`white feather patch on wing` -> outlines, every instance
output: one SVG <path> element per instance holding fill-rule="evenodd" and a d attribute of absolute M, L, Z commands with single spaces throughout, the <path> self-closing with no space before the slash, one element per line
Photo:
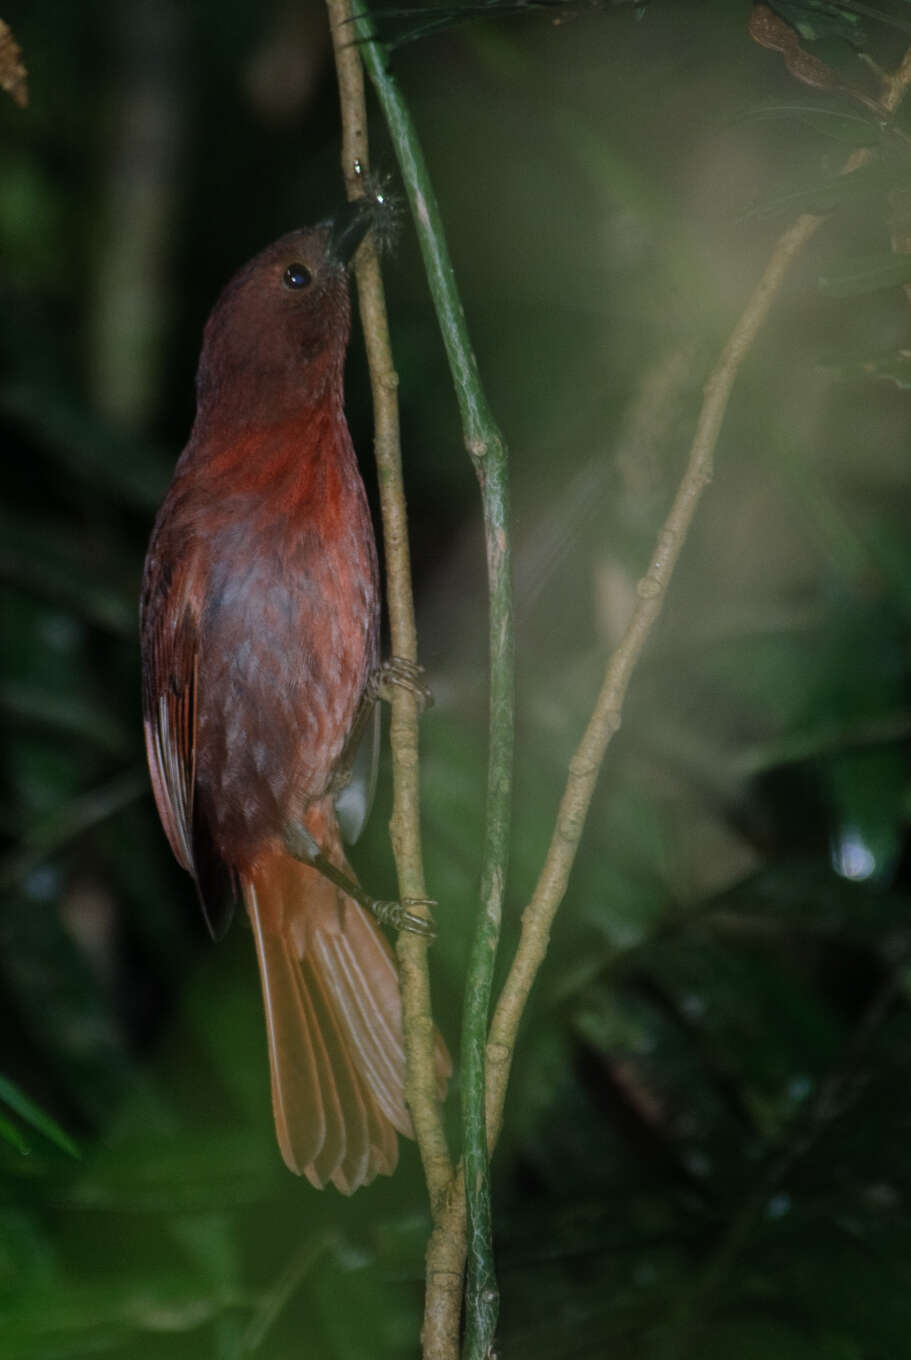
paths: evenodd
<path fill-rule="evenodd" d="M 196 729 L 195 695 L 197 662 L 194 657 L 191 685 L 179 695 L 166 692 L 159 695 L 156 712 L 143 723 L 147 755 L 156 804 L 163 826 L 176 858 L 185 869 L 193 873 L 191 837 L 195 775 Z"/>

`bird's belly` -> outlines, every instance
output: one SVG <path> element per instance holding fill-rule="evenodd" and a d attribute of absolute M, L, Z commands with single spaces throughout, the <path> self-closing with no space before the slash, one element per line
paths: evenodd
<path fill-rule="evenodd" d="M 376 657 L 378 598 L 372 555 L 352 548 L 351 538 L 313 540 L 299 531 L 290 548 L 263 536 L 252 550 L 217 556 L 202 622 L 198 685 L 197 786 L 220 847 L 231 847 L 231 858 L 254 853 L 281 834 L 287 824 L 301 822 L 307 804 L 327 791 Z"/>

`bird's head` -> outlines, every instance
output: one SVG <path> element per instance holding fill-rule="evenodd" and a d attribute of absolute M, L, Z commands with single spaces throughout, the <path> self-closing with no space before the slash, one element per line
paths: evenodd
<path fill-rule="evenodd" d="M 329 384 L 338 386 L 351 324 L 347 268 L 374 219 L 372 200 L 363 199 L 347 205 L 315 227 L 292 231 L 263 250 L 237 272 L 222 291 L 206 324 L 197 380 L 197 397 L 200 414 L 229 408 L 239 416 L 272 410 L 279 416 L 290 406 L 304 407 L 322 399 Z"/>

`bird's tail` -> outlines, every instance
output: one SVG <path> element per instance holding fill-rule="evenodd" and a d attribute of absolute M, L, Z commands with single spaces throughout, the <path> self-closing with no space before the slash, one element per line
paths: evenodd
<path fill-rule="evenodd" d="M 329 1180 L 346 1195 L 396 1166 L 398 1154 L 397 1133 L 414 1136 L 404 1097 L 405 1063 L 398 975 L 392 950 L 371 916 L 314 869 L 278 851 L 260 858 L 243 881 L 244 898 L 254 931 L 265 1007 L 274 1116 L 278 1142 L 287 1167 L 321 1189 Z M 437 1071 L 442 1094 L 452 1065 L 442 1039 L 437 1035 Z M 330 858 L 349 875 L 336 832 Z"/>

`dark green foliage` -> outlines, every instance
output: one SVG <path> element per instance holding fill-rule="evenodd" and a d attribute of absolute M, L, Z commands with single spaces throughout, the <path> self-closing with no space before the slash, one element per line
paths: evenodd
<path fill-rule="evenodd" d="M 864 4 L 855 4 L 850 0 L 840 4 L 837 0 L 773 0 L 772 8 L 800 33 L 802 40 L 814 43 L 821 40 L 831 39 L 846 42 L 859 49 L 863 49 L 866 38 L 861 16 L 889 18 L 882 9 L 874 9 Z"/>
<path fill-rule="evenodd" d="M 736 389 L 706 501 L 609 757 L 521 1040 L 494 1177 L 503 1352 L 541 1360 L 587 1357 L 884 1360 L 911 1355 L 909 812 L 911 550 L 907 271 L 892 247 L 908 170 L 905 143 L 848 100 L 803 88 L 746 35 L 747 5 L 652 2 L 642 24 L 629 6 L 602 6 L 554 27 L 549 11 L 463 25 L 393 57 L 426 147 L 490 398 L 512 447 L 520 716 L 512 858 L 499 971 L 504 971 L 546 847 L 566 769 L 682 465 L 705 375 L 786 221 L 807 208 L 833 215 L 792 275 Z M 152 514 L 192 418 L 192 371 L 204 315 L 224 277 L 255 247 L 339 201 L 337 108 L 315 3 L 302 36 L 288 10 L 131 0 L 121 7 L 39 0 L 5 9 L 32 75 L 29 112 L 0 102 L 0 416 L 4 471 L 0 532 L 2 784 L 0 788 L 0 1354 L 22 1360 L 242 1357 L 391 1360 L 417 1353 L 426 1218 L 416 1152 L 405 1145 L 398 1174 L 347 1201 L 289 1178 L 274 1147 L 253 944 L 242 921 L 216 950 L 206 938 L 189 881 L 172 862 L 147 791 L 138 723 L 135 593 Z M 480 870 L 486 725 L 484 569 L 474 486 L 411 232 L 407 226 L 386 268 L 401 389 L 423 659 L 437 700 L 423 727 L 426 863 L 441 933 L 431 955 L 442 1026 L 454 1041 Z M 792 5 L 805 37 L 849 73 L 861 20 L 869 52 L 886 68 L 899 62 L 908 7 Z M 374 817 L 352 857 L 363 880 L 392 895 L 386 771 Z M 128 131 L 127 96 L 139 79 L 177 141 L 172 159 Z M 152 339 L 123 373 L 99 299 L 113 269 L 127 322 Z M 347 381 L 356 445 L 369 451 L 368 389 L 356 343 Z M 124 17 L 169 41 L 141 71 L 125 57 Z M 158 198 L 141 213 L 122 187 L 159 165 Z M 838 178 L 842 158 L 859 144 L 875 153 L 863 175 Z M 282 86 L 276 52 L 313 80 Z"/>

